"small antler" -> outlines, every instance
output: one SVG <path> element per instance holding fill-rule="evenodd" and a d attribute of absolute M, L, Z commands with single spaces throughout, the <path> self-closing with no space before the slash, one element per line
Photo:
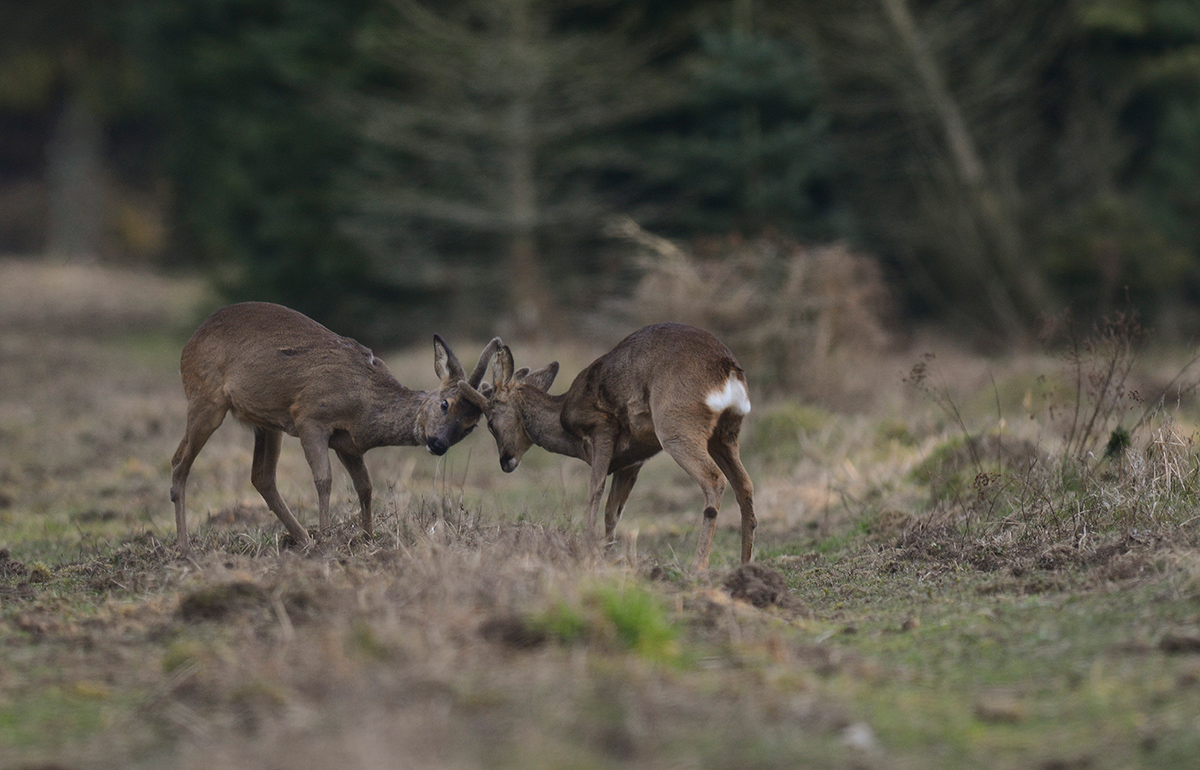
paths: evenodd
<path fill-rule="evenodd" d="M 473 388 L 478 388 L 486 372 L 488 366 L 498 350 L 505 346 L 500 337 L 494 337 L 483 350 L 474 369 L 466 381 Z"/>
<path fill-rule="evenodd" d="M 489 408 L 490 404 L 488 397 L 482 393 L 465 380 L 460 380 L 458 384 L 463 397 L 482 411 L 486 413 Z"/>

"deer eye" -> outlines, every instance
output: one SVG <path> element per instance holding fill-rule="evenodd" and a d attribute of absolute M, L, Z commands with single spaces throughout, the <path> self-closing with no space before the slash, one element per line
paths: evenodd
<path fill-rule="evenodd" d="M 440 405 L 442 413 L 448 413 L 449 409 L 449 405 L 448 400 L 443 400 Z"/>

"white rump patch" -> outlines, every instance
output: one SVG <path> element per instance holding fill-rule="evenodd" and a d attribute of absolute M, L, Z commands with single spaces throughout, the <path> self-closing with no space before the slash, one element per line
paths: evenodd
<path fill-rule="evenodd" d="M 722 389 L 713 391 L 706 397 L 705 402 L 714 412 L 721 413 L 731 410 L 743 415 L 750 413 L 751 405 L 745 385 L 734 375 L 730 375 Z"/>

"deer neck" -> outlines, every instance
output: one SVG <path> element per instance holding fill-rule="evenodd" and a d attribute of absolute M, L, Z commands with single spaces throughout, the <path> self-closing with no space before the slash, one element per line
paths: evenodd
<path fill-rule="evenodd" d="M 423 422 L 420 418 L 428 399 L 434 396 L 433 392 L 410 390 L 395 381 L 376 391 L 371 410 L 366 410 L 370 418 L 367 424 L 360 427 L 357 443 L 365 449 L 381 446 L 415 446 L 425 444 L 426 438 Z"/>
<path fill-rule="evenodd" d="M 533 388 L 529 388 L 521 405 L 521 418 L 527 434 L 534 443 L 550 452 L 586 460 L 584 445 L 580 439 L 565 430 L 561 420 L 566 394 L 554 396 Z"/>

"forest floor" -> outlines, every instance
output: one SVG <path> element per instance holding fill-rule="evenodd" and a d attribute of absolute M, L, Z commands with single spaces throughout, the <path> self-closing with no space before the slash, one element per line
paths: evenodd
<path fill-rule="evenodd" d="M 308 552 L 294 548 L 249 483 L 252 436 L 230 419 L 198 457 L 187 491 L 194 553 L 179 556 L 168 494 L 171 457 L 185 424 L 177 357 L 206 299 L 196 283 L 93 268 L 50 268 L 0 262 L 0 766 L 7 768 L 619 768 L 1193 768 L 1200 753 L 1200 516 L 1196 513 L 1195 403 L 1183 395 L 1152 420 L 1135 423 L 1128 459 L 1087 462 L 1065 483 L 1063 412 L 1051 403 L 1072 384 L 1061 357 L 1036 353 L 983 359 L 931 339 L 857 367 L 853 411 L 782 396 L 757 397 L 743 435 L 743 456 L 754 480 L 759 521 L 755 568 L 738 567 L 738 507 L 727 492 L 710 570 L 688 571 L 700 514 L 700 492 L 667 457 L 649 462 L 631 497 L 617 546 L 601 551 L 582 528 L 586 467 L 534 448 L 514 475 L 500 472 L 491 438 L 481 429 L 440 459 L 419 448 L 381 448 L 366 456 L 375 482 L 377 533 L 364 538 L 350 481 L 335 470 L 333 525 Z M 279 488 L 304 523 L 315 525 L 315 493 L 297 441 L 286 439 Z M 515 347 L 518 365 L 563 361 L 558 391 L 603 345 L 549 342 Z M 403 383 L 419 389 L 435 385 L 431 344 L 383 356 Z M 1186 352 L 1158 351 L 1134 368 L 1126 389 L 1147 392 L 1170 379 Z M 450 340 L 463 359 L 473 358 L 483 341 Z"/>

